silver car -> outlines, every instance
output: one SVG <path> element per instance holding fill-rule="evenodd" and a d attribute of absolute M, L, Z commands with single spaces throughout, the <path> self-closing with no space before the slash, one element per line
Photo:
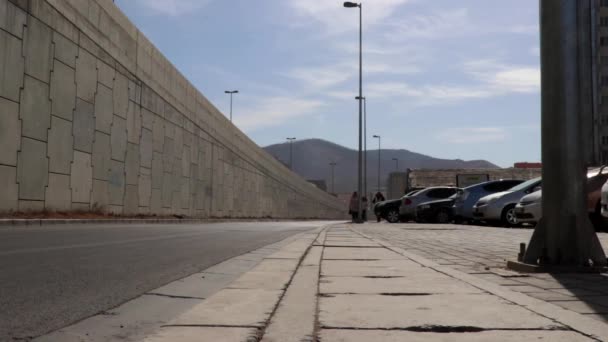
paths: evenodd
<path fill-rule="evenodd" d="M 455 187 L 430 187 L 417 192 L 412 195 L 403 197 L 399 210 L 400 217 L 401 221 L 414 220 L 416 213 L 416 207 L 422 203 L 448 198 L 455 194 L 460 189 Z"/>
<path fill-rule="evenodd" d="M 521 199 L 515 208 L 515 212 L 516 218 L 519 223 L 527 223 L 534 224 L 538 223 L 542 216 L 542 189 L 522 197 Z"/>
<path fill-rule="evenodd" d="M 506 180 L 500 180 L 490 181 L 474 185 L 464 188 L 460 195 L 455 198 L 455 202 L 453 208 L 453 214 L 456 222 L 473 220 L 473 207 L 480 198 L 499 192 L 506 191 L 524 182 L 524 180 L 512 180 L 508 179 Z"/>
<path fill-rule="evenodd" d="M 517 225 L 518 223 L 515 213 L 515 207 L 522 197 L 533 192 L 540 190 L 541 182 L 541 178 L 536 178 L 520 184 L 506 191 L 497 193 L 483 197 L 476 203 L 473 209 L 473 216 L 475 220 L 487 222 L 500 222 L 500 224 L 507 227 Z"/>

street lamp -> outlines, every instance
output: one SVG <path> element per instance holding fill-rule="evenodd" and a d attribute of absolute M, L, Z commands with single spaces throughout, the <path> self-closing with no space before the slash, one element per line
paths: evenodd
<path fill-rule="evenodd" d="M 381 163 L 381 136 L 379 135 L 374 135 L 373 138 L 377 138 L 378 140 L 378 168 L 377 183 L 377 187 L 379 193 L 380 191 L 380 181 Z"/>
<path fill-rule="evenodd" d="M 344 2 L 344 8 L 359 8 L 359 71 L 359 94 L 358 98 L 359 102 L 359 125 L 358 148 L 358 201 L 357 205 L 358 211 L 358 223 L 363 223 L 362 202 L 362 186 L 363 188 L 362 179 L 362 118 L 363 106 L 362 102 L 363 98 L 362 83 L 362 3 Z"/>
<path fill-rule="evenodd" d="M 228 90 L 224 92 L 227 94 L 230 94 L 230 120 L 232 123 L 232 117 L 233 99 L 233 94 L 236 94 L 240 92 L 237 90 L 236 90 L 228 91 Z"/>
<path fill-rule="evenodd" d="M 285 138 L 289 141 L 290 146 L 290 150 L 289 165 L 290 170 L 294 171 L 293 170 L 293 151 L 292 144 L 295 139 L 296 141 L 296 138 L 294 137 L 287 137 L 289 138 Z"/>
<path fill-rule="evenodd" d="M 392 160 L 396 162 L 396 171 L 400 170 L 399 169 L 399 159 L 397 158 L 392 158 Z"/>
<path fill-rule="evenodd" d="M 335 194 L 335 187 L 334 189 L 335 180 L 334 176 L 335 166 L 338 164 L 335 162 L 330 162 L 331 170 L 331 193 L 334 194 Z"/>
<path fill-rule="evenodd" d="M 367 136 L 366 121 L 367 123 L 366 114 L 366 97 L 363 97 L 363 105 L 364 103 L 363 110 L 363 187 L 365 195 L 367 196 Z M 356 100 L 360 100 L 359 96 L 355 97 Z"/>

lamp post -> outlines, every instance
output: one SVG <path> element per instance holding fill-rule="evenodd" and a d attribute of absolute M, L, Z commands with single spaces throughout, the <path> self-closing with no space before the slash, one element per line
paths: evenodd
<path fill-rule="evenodd" d="M 234 90 L 230 91 L 226 90 L 225 93 L 230 95 L 230 120 L 232 123 L 232 118 L 233 100 L 233 94 L 237 94 L 239 92 L 238 90 Z"/>
<path fill-rule="evenodd" d="M 399 169 L 399 159 L 397 158 L 392 158 L 392 160 L 396 162 L 396 171 L 400 170 Z"/>
<path fill-rule="evenodd" d="M 285 138 L 289 141 L 290 146 L 290 150 L 289 165 L 290 170 L 294 171 L 293 170 L 293 150 L 292 145 L 294 140 L 296 140 L 296 138 L 294 137 L 287 137 L 289 138 Z"/>
<path fill-rule="evenodd" d="M 335 162 L 330 162 L 331 170 L 331 193 L 334 194 L 335 194 L 335 189 L 334 184 L 335 186 L 335 180 L 334 176 L 335 166 L 338 164 Z"/>
<path fill-rule="evenodd" d="M 367 120 L 366 115 L 366 98 L 365 96 L 361 99 L 363 99 L 363 187 L 365 196 L 367 196 L 367 131 L 366 124 Z M 354 99 L 358 100 L 361 98 L 357 97 Z"/>
<path fill-rule="evenodd" d="M 380 182 L 381 162 L 381 136 L 379 135 L 374 135 L 373 138 L 377 138 L 378 140 L 378 166 L 377 185 L 377 191 L 380 192 Z"/>
<path fill-rule="evenodd" d="M 358 148 L 358 201 L 357 205 L 358 211 L 358 223 L 363 223 L 362 202 L 362 192 L 363 188 L 362 179 L 362 118 L 363 106 L 362 99 L 363 101 L 362 80 L 362 3 L 344 2 L 344 8 L 359 8 L 359 97 L 359 125 Z"/>

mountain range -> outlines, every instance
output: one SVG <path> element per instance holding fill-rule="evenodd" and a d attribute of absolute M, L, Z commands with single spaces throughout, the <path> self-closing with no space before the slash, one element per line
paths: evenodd
<path fill-rule="evenodd" d="M 335 185 L 334 193 L 346 193 L 354 191 L 356 187 L 358 171 L 357 167 L 358 151 L 341 146 L 331 142 L 320 139 L 308 139 L 293 142 L 293 171 L 308 180 L 325 180 L 329 191 L 331 191 L 331 169 L 330 162 L 336 162 L 334 173 Z M 415 169 L 425 168 L 438 169 L 463 169 L 486 168 L 498 168 L 498 166 L 484 160 L 476 160 L 466 161 L 458 159 L 453 160 L 436 158 L 403 149 L 380 149 L 380 174 L 381 186 L 383 186 L 390 173 L 396 171 L 396 163 L 393 159 L 399 159 L 399 171 L 404 171 L 408 168 Z M 367 174 L 368 186 L 376 187 L 378 171 L 378 149 L 367 150 Z M 290 146 L 288 142 L 264 147 L 265 150 L 289 168 Z"/>

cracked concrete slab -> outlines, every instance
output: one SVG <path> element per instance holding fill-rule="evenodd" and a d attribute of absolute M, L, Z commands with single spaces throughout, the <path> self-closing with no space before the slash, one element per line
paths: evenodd
<path fill-rule="evenodd" d="M 298 265 L 299 260 L 293 259 L 265 259 L 256 266 L 252 271 L 263 272 L 294 272 Z"/>
<path fill-rule="evenodd" d="M 403 276 L 412 274 L 412 272 L 419 272 L 422 270 L 422 266 L 412 261 L 406 260 L 376 260 L 364 261 L 342 260 L 324 260 L 322 261 L 321 274 L 324 276 Z"/>
<path fill-rule="evenodd" d="M 324 251 L 323 260 L 338 259 L 380 259 L 387 260 L 394 259 L 396 260 L 405 259 L 403 256 L 388 249 L 384 248 L 361 248 L 339 247 L 326 247 Z"/>
<path fill-rule="evenodd" d="M 320 334 L 320 341 L 325 342 L 366 342 L 370 341 L 379 342 L 400 342 L 404 341 L 413 342 L 481 342 L 494 341 L 509 342 L 532 341 L 571 342 L 589 342 L 593 340 L 575 332 L 565 331 L 485 331 L 473 333 L 443 333 L 396 331 L 383 331 L 379 330 L 363 331 L 351 330 L 323 329 Z"/>
<path fill-rule="evenodd" d="M 244 342 L 251 341 L 257 334 L 257 329 L 253 328 L 231 327 L 165 327 L 156 334 L 145 339 L 144 342 L 166 342 L 170 341 L 189 342 L 214 342 L 218 341 L 227 342 Z"/>
<path fill-rule="evenodd" d="M 490 294 L 437 294 L 439 295 L 415 296 L 350 295 L 336 295 L 320 298 L 320 322 L 323 327 L 342 327 L 386 329 L 415 327 L 432 325 L 443 326 L 455 326 L 476 327 L 486 329 L 545 329 L 560 326 L 555 322 Z"/>
<path fill-rule="evenodd" d="M 255 289 L 278 290 L 284 290 L 291 278 L 292 272 L 258 272 L 253 270 L 246 273 L 229 285 L 228 288 L 237 289 Z"/>

